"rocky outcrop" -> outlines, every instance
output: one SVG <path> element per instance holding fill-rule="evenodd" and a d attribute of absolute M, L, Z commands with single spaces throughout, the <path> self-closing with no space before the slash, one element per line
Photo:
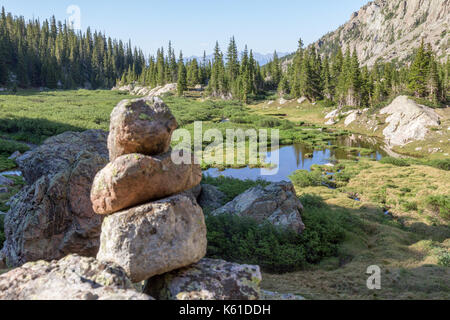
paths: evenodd
<path fill-rule="evenodd" d="M 91 198 L 94 211 L 99 214 L 110 214 L 133 206 L 142 204 L 149 201 L 156 200 L 191 189 L 200 183 L 202 178 L 202 173 L 199 165 L 191 164 L 182 164 L 178 165 L 172 162 L 171 155 L 171 151 L 162 155 L 152 157 L 138 154 L 124 155 L 109 164 L 97 174 L 92 187 Z"/>
<path fill-rule="evenodd" d="M 16 161 L 27 183 L 32 184 L 44 175 L 52 175 L 66 169 L 66 168 L 74 163 L 79 153 L 83 151 L 98 154 L 108 160 L 107 139 L 107 133 L 100 130 L 89 130 L 84 132 L 67 132 L 60 135 L 49 138 L 40 146 L 33 150 L 28 152 L 16 159 Z"/>
<path fill-rule="evenodd" d="M 289 182 L 281 182 L 268 185 L 267 187 L 258 186 L 247 191 L 224 206 L 212 212 L 212 215 L 229 214 L 236 214 L 240 216 L 253 218 L 261 223 L 267 221 L 275 225 L 289 228 L 301 234 L 305 227 L 302 221 L 301 214 L 303 210 L 303 206 L 297 196 L 293 185 Z"/>
<path fill-rule="evenodd" d="M 320 53 L 330 55 L 334 53 L 335 48 L 339 47 L 355 49 L 362 64 L 372 66 L 380 58 L 385 61 L 396 59 L 401 62 L 411 56 L 416 48 L 420 45 L 422 39 L 429 43 L 438 57 L 446 57 L 450 52 L 450 47 L 448 42 L 450 11 L 450 2 L 446 0 L 376 0 L 370 2 L 352 15 L 349 21 L 336 30 L 324 36 L 314 44 Z"/>
<path fill-rule="evenodd" d="M 349 125 L 357 120 L 358 116 L 358 115 L 362 114 L 358 111 L 360 110 L 352 110 L 347 116 L 344 122 L 345 126 L 349 126 Z"/>
<path fill-rule="evenodd" d="M 200 206 L 204 209 L 213 210 L 217 209 L 223 206 L 224 202 L 227 196 L 216 187 L 212 185 L 204 184 L 206 185 L 202 185 L 201 193 L 199 194 L 198 198 L 198 202 Z"/>
<path fill-rule="evenodd" d="M 428 132 L 430 127 L 440 126 L 440 116 L 432 109 L 423 105 L 419 105 L 414 101 L 405 96 L 398 96 L 391 104 L 380 111 L 380 114 L 388 114 L 386 121 L 389 125 L 384 129 L 383 133 L 388 143 L 392 146 L 403 146 L 413 141 L 424 140 Z"/>
<path fill-rule="evenodd" d="M 9 267 L 15 267 L 31 261 L 60 259 L 68 254 L 75 253 L 85 256 L 91 257 L 96 255 L 98 250 L 102 218 L 94 213 L 90 199 L 90 189 L 96 173 L 106 165 L 108 157 L 106 145 L 106 134 L 101 131 L 92 130 L 82 133 L 68 132 L 58 136 L 48 139 L 43 145 L 32 151 L 27 153 L 18 161 L 26 179 L 30 184 L 10 200 L 11 209 L 5 217 L 5 235 L 6 239 L 3 250 Z"/>
<path fill-rule="evenodd" d="M 160 300 L 258 300 L 260 295 L 260 283 L 262 279 L 260 270 L 258 266 L 245 265 L 241 265 L 220 260 L 204 259 L 198 263 L 186 268 L 181 269 L 159 276 L 154 277 L 148 280 L 144 292 Z"/>
<path fill-rule="evenodd" d="M 171 92 L 175 92 L 177 89 L 177 85 L 178 84 L 175 83 L 171 84 L 167 84 L 163 86 L 158 86 L 154 88 L 149 87 L 145 87 L 137 85 L 116 86 L 112 90 L 124 92 L 127 92 L 132 95 L 135 95 L 151 97 L 159 97 L 166 93 Z"/>
<path fill-rule="evenodd" d="M 158 98 L 153 98 L 149 99 L 124 100 L 115 107 L 111 115 L 110 128 L 110 133 L 108 139 L 108 147 L 110 155 L 110 162 L 123 155 L 135 153 L 146 155 L 154 155 L 164 153 L 168 151 L 170 146 L 172 134 L 178 125 L 173 115 L 163 101 Z"/>
<path fill-rule="evenodd" d="M 135 291 L 131 282 L 122 268 L 112 263 L 99 262 L 92 258 L 86 258 L 75 255 L 70 255 L 59 261 L 48 262 L 42 261 L 28 263 L 21 267 L 0 276 L 0 300 L 153 300 L 150 296 Z"/>
<path fill-rule="evenodd" d="M 98 260 L 116 262 L 122 266 L 130 277 L 135 283 L 145 280 L 153 276 L 162 274 L 197 262 L 205 256 L 207 244 L 206 239 L 206 227 L 202 210 L 192 199 L 182 195 L 172 197 L 144 205 L 125 211 L 116 213 L 106 218 L 102 226 L 101 245 L 98 255 Z"/>
<path fill-rule="evenodd" d="M 15 267 L 31 261 L 59 259 L 71 253 L 76 253 L 93 258 L 98 252 L 102 218 L 94 213 L 90 199 L 90 190 L 95 173 L 106 164 L 107 160 L 98 154 L 85 151 L 76 156 L 73 164 L 53 175 L 44 175 L 33 184 L 26 187 L 11 200 L 11 209 L 5 217 L 5 238 L 4 248 L 7 264 L 11 267 Z"/>

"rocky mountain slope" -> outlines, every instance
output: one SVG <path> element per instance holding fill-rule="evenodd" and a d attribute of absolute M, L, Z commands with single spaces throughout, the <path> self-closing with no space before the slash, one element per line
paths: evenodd
<path fill-rule="evenodd" d="M 450 53 L 450 35 L 449 31 L 450 19 L 450 0 L 374 0 L 363 7 L 357 12 L 353 13 L 350 20 L 335 31 L 327 34 L 314 44 L 322 54 L 332 54 L 339 46 L 355 48 L 362 63 L 370 66 L 374 64 L 377 59 L 381 58 L 388 61 L 394 60 L 403 61 L 412 55 L 414 49 L 418 47 L 422 39 L 429 43 L 441 59 Z"/>
<path fill-rule="evenodd" d="M 357 12 L 353 13 L 350 20 L 335 31 L 324 36 L 314 44 L 321 54 L 333 54 L 339 46 L 355 48 L 362 64 L 371 66 L 380 58 L 386 61 L 397 60 L 401 62 L 408 59 L 413 53 L 414 49 L 420 45 L 422 39 L 431 46 L 441 60 L 450 53 L 450 35 L 449 31 L 450 19 L 450 0 L 374 0 L 363 7 Z"/>

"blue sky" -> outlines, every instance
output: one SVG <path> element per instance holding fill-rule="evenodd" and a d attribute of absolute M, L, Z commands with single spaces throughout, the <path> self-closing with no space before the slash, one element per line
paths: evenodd
<path fill-rule="evenodd" d="M 240 49 L 246 44 L 256 52 L 265 54 L 276 50 L 280 52 L 291 52 L 295 50 L 300 36 L 306 44 L 316 40 L 326 33 L 335 29 L 349 19 L 351 14 L 365 4 L 368 0 L 202 0 L 136 0 L 122 1 L 100 0 L 54 0 L 50 1 L 22 0 L 1 0 L 0 4 L 9 12 L 29 18 L 38 17 L 42 19 L 55 15 L 58 20 L 68 19 L 67 8 L 71 5 L 77 5 L 81 10 L 81 22 L 83 31 L 88 26 L 94 29 L 106 32 L 107 35 L 126 41 L 131 38 L 133 44 L 139 46 L 148 54 L 153 54 L 159 46 L 167 46 L 170 39 L 177 50 L 182 49 L 185 56 L 200 55 L 205 51 L 212 52 L 216 39 L 220 44 L 222 49 L 226 48 L 230 37 L 235 36 Z"/>

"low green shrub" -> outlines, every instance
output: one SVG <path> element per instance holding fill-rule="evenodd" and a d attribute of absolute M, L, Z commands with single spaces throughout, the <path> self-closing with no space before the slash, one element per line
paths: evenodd
<path fill-rule="evenodd" d="M 343 227 L 344 219 L 340 213 L 332 212 L 326 207 L 314 207 L 313 202 L 317 203 L 319 199 L 308 196 L 302 199 L 309 199 L 308 208 L 303 214 L 303 220 L 307 229 L 300 235 L 293 231 L 271 225 L 267 223 L 261 225 L 251 218 L 232 215 L 207 216 L 206 221 L 208 232 L 208 257 L 224 259 L 233 262 L 259 265 L 265 272 L 284 273 L 302 270 L 310 264 L 317 264 L 324 258 L 338 255 L 338 247 L 345 237 L 345 231 Z"/>
<path fill-rule="evenodd" d="M 414 201 L 410 202 L 404 202 L 403 205 L 403 209 L 408 212 L 411 211 L 417 211 L 418 209 L 418 203 Z"/>
<path fill-rule="evenodd" d="M 450 267 L 450 252 L 448 251 L 442 250 L 438 256 L 438 265 L 446 267 Z"/>
<path fill-rule="evenodd" d="M 431 160 L 426 163 L 427 165 L 440 169 L 448 171 L 450 171 L 450 159 L 434 159 L 436 160 Z"/>
<path fill-rule="evenodd" d="M 306 211 L 307 210 L 311 208 L 324 208 L 328 205 L 324 202 L 323 198 L 315 194 L 304 194 L 299 198 Z"/>
<path fill-rule="evenodd" d="M 28 151 L 30 148 L 26 145 L 22 143 L 18 143 L 18 142 L 1 139 L 0 140 L 0 154 L 9 156 L 16 151 L 18 151 L 22 153 Z"/>
<path fill-rule="evenodd" d="M 290 178 L 294 185 L 301 187 L 318 186 L 320 186 L 326 183 L 327 181 L 320 171 L 311 171 L 311 172 L 304 170 L 298 170 L 292 174 L 289 178 Z"/>
<path fill-rule="evenodd" d="M 426 206 L 430 210 L 435 214 L 446 220 L 450 220 L 450 196 L 448 195 L 434 195 L 428 197 L 425 202 Z"/>
<path fill-rule="evenodd" d="M 390 164 L 401 167 L 406 167 L 410 166 L 410 163 L 405 159 L 396 158 L 392 157 L 385 157 L 380 160 L 380 163 L 385 164 Z"/>
<path fill-rule="evenodd" d="M 1 172 L 13 169 L 17 166 L 15 162 L 15 161 L 8 159 L 8 156 L 5 156 L 0 154 L 0 172 Z"/>

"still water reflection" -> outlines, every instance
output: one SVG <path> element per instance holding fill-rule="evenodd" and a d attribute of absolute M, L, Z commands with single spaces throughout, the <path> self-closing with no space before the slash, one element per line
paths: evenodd
<path fill-rule="evenodd" d="M 366 138 L 362 136 L 354 135 L 344 137 L 339 137 L 333 144 L 339 148 L 332 147 L 332 143 L 329 143 L 330 147 L 319 150 L 315 150 L 309 146 L 302 144 L 296 144 L 289 146 L 283 146 L 278 149 L 280 162 L 278 168 L 270 170 L 266 169 L 264 170 L 257 168 L 227 169 L 223 171 L 216 169 L 210 169 L 204 172 L 207 175 L 214 177 L 223 176 L 236 178 L 244 180 L 248 179 L 252 180 L 263 179 L 272 182 L 285 181 L 289 180 L 289 176 L 297 170 L 306 170 L 310 171 L 313 165 L 325 165 L 335 160 L 350 159 L 356 155 L 361 156 L 357 153 L 350 153 L 347 149 L 338 147 L 366 148 L 374 151 L 368 157 L 379 160 L 386 155 L 382 143 L 373 138 Z M 273 148 L 267 155 L 267 159 L 271 159 Z"/>

